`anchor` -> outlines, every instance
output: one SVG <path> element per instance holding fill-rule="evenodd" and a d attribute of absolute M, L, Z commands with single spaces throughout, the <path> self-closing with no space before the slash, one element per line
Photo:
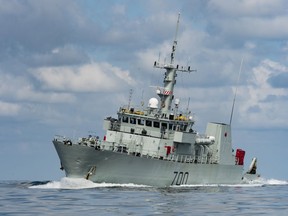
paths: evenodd
<path fill-rule="evenodd" d="M 62 162 L 60 162 L 60 166 L 61 164 L 60 168 L 63 172 L 64 168 Z"/>
<path fill-rule="evenodd" d="M 89 179 L 91 175 L 95 174 L 96 170 L 96 166 L 92 166 L 89 170 L 85 178 L 86 180 L 90 180 Z"/>

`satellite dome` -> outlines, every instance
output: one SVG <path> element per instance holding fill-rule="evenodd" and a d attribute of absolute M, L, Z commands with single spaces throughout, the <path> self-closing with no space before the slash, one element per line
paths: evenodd
<path fill-rule="evenodd" d="M 158 107 L 158 103 L 159 103 L 157 99 L 155 98 L 150 98 L 149 100 L 148 107 L 151 108 L 157 109 Z"/>
<path fill-rule="evenodd" d="M 175 105 L 179 105 L 180 101 L 180 99 L 176 98 L 175 101 Z"/>

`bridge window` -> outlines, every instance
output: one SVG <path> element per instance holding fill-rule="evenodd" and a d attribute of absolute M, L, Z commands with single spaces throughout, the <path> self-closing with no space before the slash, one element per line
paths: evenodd
<path fill-rule="evenodd" d="M 167 123 L 165 122 L 166 123 L 163 122 L 161 123 L 162 127 L 163 128 L 167 129 Z"/>
<path fill-rule="evenodd" d="M 127 116 L 123 116 L 122 118 L 122 122 L 127 123 L 128 123 L 128 117 Z"/>
<path fill-rule="evenodd" d="M 144 125 L 145 121 L 144 119 L 137 119 L 138 123 L 138 125 Z"/>
<path fill-rule="evenodd" d="M 136 118 L 131 118 L 130 116 L 130 123 L 132 124 L 136 124 Z"/>
<path fill-rule="evenodd" d="M 156 121 L 155 122 L 154 120 L 153 125 L 155 128 L 159 128 L 160 126 L 160 122 Z"/>
<path fill-rule="evenodd" d="M 187 131 L 187 126 L 189 125 L 184 125 L 184 129 L 182 130 Z"/>
<path fill-rule="evenodd" d="M 179 127 L 180 129 L 179 125 L 173 125 L 173 129 L 175 132 L 175 130 L 179 131 Z"/>
<path fill-rule="evenodd" d="M 152 121 L 150 120 L 146 120 L 146 126 L 147 126 L 151 127 L 152 125 Z"/>

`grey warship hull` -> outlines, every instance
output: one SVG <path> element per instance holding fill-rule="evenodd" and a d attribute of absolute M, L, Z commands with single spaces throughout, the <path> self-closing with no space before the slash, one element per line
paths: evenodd
<path fill-rule="evenodd" d="M 93 147 L 78 145 L 71 145 L 63 144 L 63 142 L 54 140 L 53 142 L 60 159 L 61 164 L 65 171 L 67 177 L 78 178 L 85 178 L 97 183 L 119 183 L 121 184 L 130 183 L 155 186 L 160 187 L 165 187 L 173 185 L 210 184 L 236 184 L 241 183 L 243 174 L 243 166 L 239 165 L 200 164 L 196 164 L 185 161 L 162 160 L 157 158 L 141 157 L 125 153 L 102 150 L 98 150 Z"/>

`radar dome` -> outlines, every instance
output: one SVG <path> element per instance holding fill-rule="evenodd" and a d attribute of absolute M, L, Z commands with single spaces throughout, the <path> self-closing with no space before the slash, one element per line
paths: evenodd
<path fill-rule="evenodd" d="M 175 101 L 175 105 L 179 105 L 180 101 L 180 99 L 176 98 Z"/>
<path fill-rule="evenodd" d="M 155 98 L 150 98 L 149 101 L 148 106 L 149 108 L 153 108 L 157 109 L 158 107 L 158 100 Z"/>

